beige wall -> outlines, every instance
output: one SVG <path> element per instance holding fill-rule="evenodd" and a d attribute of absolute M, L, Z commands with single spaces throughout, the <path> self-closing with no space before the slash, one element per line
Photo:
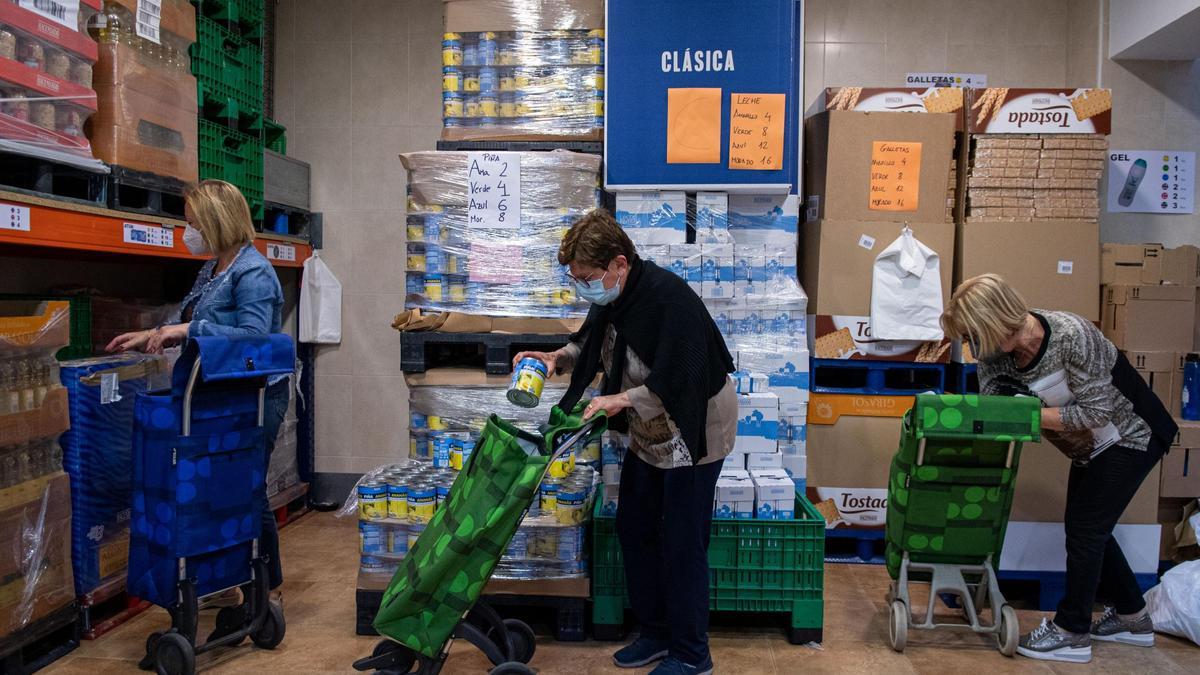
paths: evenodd
<path fill-rule="evenodd" d="M 440 131 L 440 44 L 442 3 L 438 0 L 279 0 L 277 20 L 276 116 L 288 129 L 289 153 L 312 164 L 313 209 L 324 213 L 326 247 L 321 254 L 343 284 L 343 342 L 337 346 L 320 347 L 316 364 L 316 470 L 320 472 L 360 472 L 407 454 L 407 391 L 400 372 L 399 335 L 390 328 L 391 317 L 403 308 L 405 176 L 397 156 L 402 151 L 432 149 Z"/>

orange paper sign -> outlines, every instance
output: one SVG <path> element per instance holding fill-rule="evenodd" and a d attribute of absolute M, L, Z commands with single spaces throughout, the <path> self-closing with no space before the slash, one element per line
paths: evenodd
<path fill-rule="evenodd" d="M 920 175 L 922 144 L 918 142 L 905 142 L 873 141 L 870 175 L 869 209 L 880 211 L 917 211 L 919 204 Z"/>
<path fill-rule="evenodd" d="M 732 93 L 731 100 L 729 167 L 734 170 L 779 170 L 782 164 L 785 121 L 786 94 L 748 94 Z"/>
<path fill-rule="evenodd" d="M 721 88 L 669 88 L 668 92 L 667 121 L 667 163 L 719 163 L 721 151 L 720 141 L 721 131 Z"/>

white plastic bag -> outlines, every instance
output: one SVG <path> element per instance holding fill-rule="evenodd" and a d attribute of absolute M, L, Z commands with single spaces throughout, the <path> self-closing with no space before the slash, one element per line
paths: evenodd
<path fill-rule="evenodd" d="M 871 329 L 873 338 L 883 340 L 940 341 L 944 335 L 939 321 L 943 310 L 940 258 L 938 254 L 915 238 L 910 228 L 905 226 L 901 235 L 877 257 L 874 265 L 871 304 Z"/>
<path fill-rule="evenodd" d="M 299 340 L 304 343 L 333 344 L 341 343 L 341 335 L 342 285 L 330 269 L 319 257 L 318 251 L 314 251 L 312 256 L 304 262 L 299 307 Z"/>
<path fill-rule="evenodd" d="M 1147 591 L 1144 597 L 1155 629 L 1158 632 L 1184 637 L 1200 646 L 1200 559 L 1179 564 L 1168 571 L 1162 576 L 1160 584 Z M 1194 513 L 1188 521 L 1200 537 L 1200 513 Z"/>

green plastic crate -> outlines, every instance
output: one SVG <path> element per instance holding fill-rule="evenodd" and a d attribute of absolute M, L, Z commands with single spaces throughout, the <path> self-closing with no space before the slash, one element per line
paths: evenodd
<path fill-rule="evenodd" d="M 244 129 L 261 130 L 263 104 L 263 62 L 261 49 L 245 41 L 213 20 L 201 16 L 197 18 L 197 41 L 191 46 L 192 70 L 197 79 L 198 98 L 205 115 L 229 119 L 239 119 Z"/>
<path fill-rule="evenodd" d="M 192 0 L 192 4 L 198 7 L 200 15 L 228 26 L 244 39 L 251 40 L 260 40 L 264 33 L 264 7 L 263 0 Z"/>
<path fill-rule="evenodd" d="M 199 159 L 200 179 L 220 179 L 233 184 L 241 190 L 250 205 L 253 219 L 261 222 L 263 215 L 263 148 L 259 138 L 204 120 L 199 120 Z"/>
<path fill-rule="evenodd" d="M 826 521 L 804 496 L 796 493 L 796 518 L 792 520 L 737 520 L 717 519 L 713 521 L 709 549 L 710 585 L 710 609 L 717 611 L 791 614 L 790 637 L 797 642 L 818 641 L 823 624 L 823 575 Z M 599 633 L 622 626 L 628 605 L 621 552 L 615 529 L 615 518 L 601 515 L 599 501 L 593 516 L 593 554 L 592 559 L 593 623 Z"/>
<path fill-rule="evenodd" d="M 56 359 L 60 361 L 92 357 L 93 353 L 92 330 L 92 302 L 90 296 L 80 295 L 0 294 L 0 300 L 35 301 L 41 302 L 50 301 L 66 301 L 70 302 L 69 319 L 70 344 L 56 352 Z"/>
<path fill-rule="evenodd" d="M 286 127 L 273 120 L 267 119 L 264 122 L 264 144 L 267 149 L 282 155 L 287 155 L 287 148 Z"/>

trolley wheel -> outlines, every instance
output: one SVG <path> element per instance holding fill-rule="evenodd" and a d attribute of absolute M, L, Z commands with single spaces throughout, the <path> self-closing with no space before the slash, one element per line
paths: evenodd
<path fill-rule="evenodd" d="M 489 671 L 489 675 L 535 675 L 535 671 L 524 663 L 516 662 L 507 662 L 499 665 Z"/>
<path fill-rule="evenodd" d="M 267 614 L 260 630 L 251 636 L 253 643 L 261 649 L 273 649 L 281 643 L 284 638 L 286 627 L 282 607 L 272 602 L 268 603 Z"/>
<path fill-rule="evenodd" d="M 193 645 L 181 634 L 173 632 L 162 634 L 157 640 L 154 647 L 155 669 L 158 675 L 193 675 L 195 671 L 195 653 Z"/>
<path fill-rule="evenodd" d="M 513 652 L 508 656 L 514 661 L 527 664 L 531 661 L 536 650 L 536 637 L 532 628 L 527 624 L 517 619 L 505 619 L 504 624 L 509 634 Z"/>
<path fill-rule="evenodd" d="M 417 663 L 417 656 L 411 649 L 399 643 L 389 640 L 382 640 L 375 647 L 372 653 L 372 659 L 386 656 L 389 660 L 387 664 L 377 664 L 377 673 L 382 673 L 388 675 L 402 675 L 412 672 L 414 667 Z"/>
<path fill-rule="evenodd" d="M 906 645 L 906 641 L 909 617 L 907 606 L 903 602 L 896 600 L 890 604 L 889 639 L 890 645 L 896 652 L 903 652 Z"/>
<path fill-rule="evenodd" d="M 153 671 L 155 668 L 155 646 L 158 640 L 164 633 L 163 631 L 154 631 L 147 637 L 146 641 L 145 654 L 136 666 L 141 670 L 146 671 Z"/>
<path fill-rule="evenodd" d="M 1009 605 L 1003 605 L 1000 614 L 998 638 L 998 649 L 1002 655 L 1010 657 L 1015 654 L 1019 643 L 1019 621 L 1015 610 Z"/>
<path fill-rule="evenodd" d="M 217 613 L 215 619 L 215 628 L 208 638 L 207 643 L 242 630 L 246 627 L 246 604 L 235 607 L 223 607 Z M 244 638 L 227 646 L 235 647 L 244 642 Z"/>

